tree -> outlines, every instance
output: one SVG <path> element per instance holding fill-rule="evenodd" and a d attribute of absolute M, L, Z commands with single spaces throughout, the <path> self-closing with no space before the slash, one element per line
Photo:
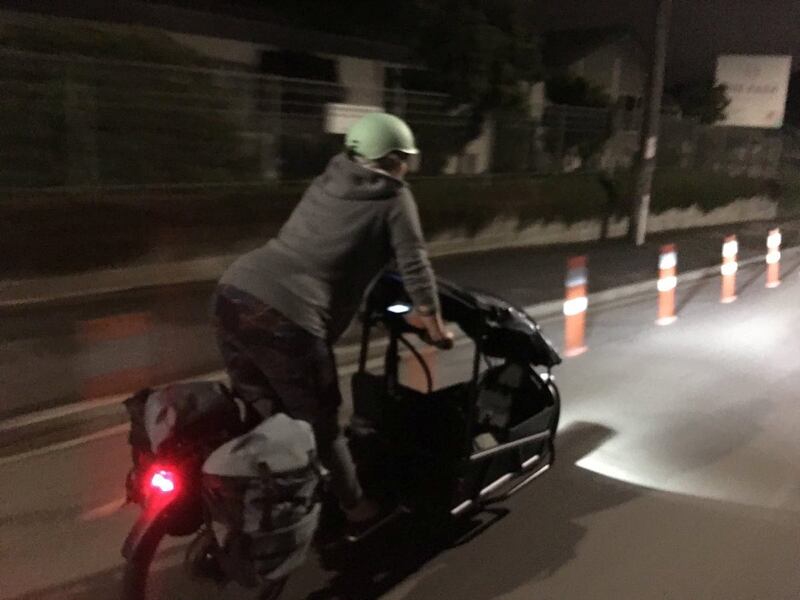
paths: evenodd
<path fill-rule="evenodd" d="M 342 12 L 343 3 L 327 0 L 296 0 L 288 4 L 277 0 L 260 0 L 263 6 L 272 7 L 291 23 L 317 30 L 331 31 L 337 34 L 390 42 L 408 47 L 412 60 L 429 71 L 428 82 L 433 81 L 437 90 L 449 95 L 451 107 L 479 116 L 496 109 L 518 110 L 525 106 L 529 86 L 540 79 L 543 71 L 539 38 L 532 29 L 531 8 L 534 0 L 409 0 L 403 3 L 392 0 L 348 0 L 346 13 Z"/>
<path fill-rule="evenodd" d="M 523 15 L 528 4 L 527 0 L 417 0 L 415 5 L 418 23 L 418 38 L 415 45 L 416 55 L 440 82 L 442 88 L 450 97 L 453 105 L 464 107 L 478 120 L 488 111 L 499 109 L 521 111 L 526 107 L 530 86 L 540 80 L 543 71 L 539 39 L 529 27 Z"/>
<path fill-rule="evenodd" d="M 684 116 L 698 118 L 702 124 L 712 124 L 724 119 L 726 109 L 731 102 L 727 94 L 727 87 L 723 84 L 715 84 L 713 80 L 703 79 L 675 85 L 666 91 L 676 100 Z"/>
<path fill-rule="evenodd" d="M 516 121 L 527 114 L 531 88 L 541 77 L 543 71 L 539 40 L 527 26 L 529 20 L 522 17 L 528 0 L 415 0 L 413 7 L 416 37 L 410 44 L 420 67 L 425 69 L 424 77 L 434 84 L 428 88 L 447 95 L 444 111 L 454 116 L 436 118 L 434 123 L 423 118 L 418 124 L 411 114 L 410 121 L 426 150 L 422 163 L 423 172 L 438 174 L 448 158 L 460 153 L 466 144 L 480 135 L 486 115 L 493 113 L 499 117 L 510 116 Z"/>
<path fill-rule="evenodd" d="M 556 104 L 590 107 L 607 107 L 610 103 L 610 99 L 607 93 L 599 86 L 593 85 L 583 78 L 564 74 L 559 74 L 548 78 L 546 84 L 548 100 Z"/>
<path fill-rule="evenodd" d="M 543 70 L 539 38 L 532 29 L 531 6 L 534 0 L 409 0 L 403 3 L 392 0 L 349 0 L 345 14 L 340 6 L 346 3 L 327 0 L 295 0 L 290 8 L 275 8 L 293 24 L 340 34 L 392 43 L 408 48 L 410 63 L 418 68 L 387 73 L 387 87 L 416 91 L 438 92 L 446 95 L 444 105 L 432 105 L 430 100 L 420 101 L 420 106 L 412 106 L 415 98 L 399 96 L 396 109 L 392 102 L 387 102 L 387 109 L 398 111 L 409 121 L 425 151 L 422 167 L 424 172 L 438 173 L 445 162 L 480 134 L 486 115 L 493 112 L 511 113 L 515 118 L 526 113 L 532 85 L 542 79 Z M 288 6 L 276 0 L 260 0 L 264 4 L 277 7 Z"/>

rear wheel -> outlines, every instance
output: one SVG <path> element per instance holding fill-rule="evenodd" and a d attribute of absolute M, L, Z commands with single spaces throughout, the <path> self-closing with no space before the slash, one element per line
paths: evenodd
<path fill-rule="evenodd" d="M 265 583 L 257 589 L 244 588 L 232 583 L 225 584 L 225 578 L 218 566 L 211 563 L 209 539 L 210 532 L 204 531 L 194 538 L 184 552 L 173 552 L 174 548 L 165 548 L 160 554 L 159 550 L 167 534 L 168 524 L 165 519 L 149 529 L 124 567 L 121 600 L 221 600 L 225 599 L 276 600 L 280 597 L 289 577 Z M 163 553 L 165 568 L 154 568 L 155 563 L 160 562 Z M 172 556 L 177 555 L 181 564 L 169 564 Z"/>
<path fill-rule="evenodd" d="M 167 531 L 167 525 L 166 520 L 162 520 L 148 530 L 142 540 L 126 563 L 123 575 L 122 595 L 120 600 L 148 600 L 147 589 L 148 578 L 151 565 L 157 549 Z"/>

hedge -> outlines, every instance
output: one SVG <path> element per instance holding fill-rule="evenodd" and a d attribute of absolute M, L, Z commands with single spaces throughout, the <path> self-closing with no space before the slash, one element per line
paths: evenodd
<path fill-rule="evenodd" d="M 119 266 L 130 263 L 234 252 L 256 245 L 275 234 L 298 200 L 307 184 L 301 181 L 232 188 L 202 188 L 173 191 L 134 190 L 110 192 L 96 191 L 48 194 L 29 192 L 0 200 L 0 251 L 4 257 L 0 277 L 19 277 Z M 574 174 L 543 177 L 515 176 L 462 178 L 458 177 L 420 178 L 411 181 L 428 237 L 457 226 L 473 234 L 501 215 L 518 219 L 521 227 L 537 221 L 573 223 L 582 220 L 625 215 L 630 177 L 610 181 L 591 174 Z M 765 195 L 780 201 L 784 213 L 796 213 L 800 205 L 800 180 L 781 181 L 732 177 L 701 171 L 662 170 L 655 175 L 653 211 L 697 205 L 704 213 L 739 198 Z"/>

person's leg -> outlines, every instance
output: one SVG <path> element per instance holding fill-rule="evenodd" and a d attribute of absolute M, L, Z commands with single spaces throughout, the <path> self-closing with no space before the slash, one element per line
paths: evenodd
<path fill-rule="evenodd" d="M 308 347 L 313 349 L 307 356 L 310 374 L 317 377 L 311 382 L 311 389 L 298 395 L 299 386 L 290 383 L 286 388 L 278 382 L 278 394 L 288 414 L 311 421 L 315 432 L 320 460 L 330 470 L 332 490 L 348 520 L 357 523 L 370 521 L 380 514 L 380 505 L 364 496 L 346 438 L 342 434 L 339 422 L 339 408 L 342 402 L 334 353 L 330 345 L 316 337 Z M 317 401 L 309 401 L 306 392 Z"/>
<path fill-rule="evenodd" d="M 279 402 L 278 409 L 286 412 L 289 416 L 309 422 L 314 430 L 319 457 L 323 465 L 330 471 L 332 489 L 345 510 L 357 506 L 363 496 L 350 451 L 339 424 L 339 410 L 342 400 L 338 383 L 338 375 L 332 351 L 324 341 L 287 321 L 274 328 L 274 337 L 270 341 L 250 340 L 246 346 L 252 359 L 266 376 Z"/>
<path fill-rule="evenodd" d="M 276 311 L 241 293 L 221 293 L 217 303 L 216 316 L 219 345 L 235 390 L 261 410 L 264 398 L 273 405 L 272 410 L 286 412 L 289 416 L 309 422 L 314 430 L 320 460 L 330 472 L 333 491 L 346 511 L 355 511 L 354 518 L 369 517 L 372 511 L 362 500 L 363 495 L 348 446 L 338 421 L 341 398 L 335 361 L 332 349 L 326 342 L 291 322 Z"/>
<path fill-rule="evenodd" d="M 276 402 L 276 396 L 266 376 L 251 358 L 248 351 L 241 344 L 242 328 L 256 329 L 254 319 L 245 317 L 252 314 L 259 309 L 251 299 L 234 288 L 227 287 L 219 290 L 215 297 L 214 312 L 214 322 L 218 347 L 235 394 L 249 405 L 249 419 L 254 419 L 257 413 L 262 419 L 272 415 Z"/>

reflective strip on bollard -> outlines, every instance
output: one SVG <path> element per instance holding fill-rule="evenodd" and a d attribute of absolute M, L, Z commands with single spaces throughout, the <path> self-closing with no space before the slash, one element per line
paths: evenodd
<path fill-rule="evenodd" d="M 671 251 L 660 255 L 659 262 L 659 269 L 663 270 L 675 268 L 677 265 L 677 254 L 675 251 Z"/>
<path fill-rule="evenodd" d="M 772 230 L 767 239 L 767 247 L 771 249 L 776 249 L 780 247 L 782 242 L 782 235 L 779 230 Z"/>
<path fill-rule="evenodd" d="M 573 357 L 583 353 L 587 349 L 584 342 L 585 333 L 586 313 L 588 306 L 588 273 L 586 256 L 569 257 L 567 264 L 567 272 L 565 280 L 565 299 L 563 307 L 563 312 L 565 316 L 565 343 L 564 356 Z"/>
<path fill-rule="evenodd" d="M 726 236 L 722 249 L 722 264 L 720 269 L 721 275 L 721 303 L 730 303 L 736 300 L 736 274 L 738 270 L 738 264 L 737 260 L 738 250 L 738 243 L 735 235 Z"/>
<path fill-rule="evenodd" d="M 735 257 L 738 253 L 738 242 L 734 239 L 727 241 L 723 244 L 722 256 L 726 258 Z"/>
<path fill-rule="evenodd" d="M 584 296 L 573 298 L 565 301 L 563 310 L 564 316 L 574 316 L 586 311 L 588 307 L 588 298 Z"/>
<path fill-rule="evenodd" d="M 673 276 L 669 276 L 658 280 L 657 286 L 658 292 L 667 292 L 673 290 L 677 287 L 677 277 Z"/>
<path fill-rule="evenodd" d="M 675 290 L 677 286 L 677 252 L 675 244 L 669 244 L 661 247 L 659 262 L 659 277 L 657 283 L 657 288 L 659 293 L 658 304 L 658 317 L 656 321 L 656 325 L 668 325 L 676 321 L 675 310 Z"/>
<path fill-rule="evenodd" d="M 780 248 L 782 241 L 782 236 L 780 230 L 776 228 L 770 231 L 767 240 L 767 245 L 768 251 L 766 255 L 767 272 L 766 275 L 766 288 L 774 288 L 779 286 L 781 282 L 780 277 L 780 265 L 781 255 Z"/>

